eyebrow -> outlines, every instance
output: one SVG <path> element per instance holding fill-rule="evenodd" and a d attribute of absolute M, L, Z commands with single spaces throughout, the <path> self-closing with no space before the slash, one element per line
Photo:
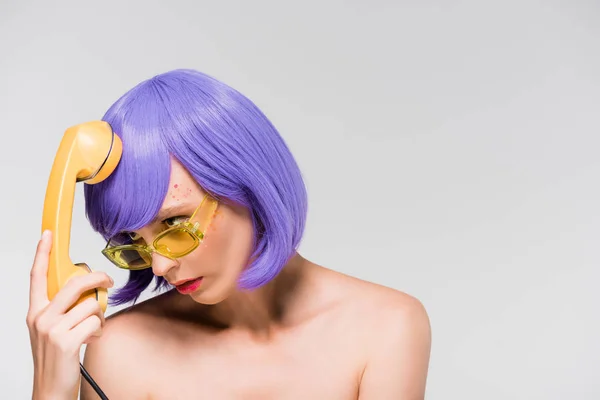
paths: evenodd
<path fill-rule="evenodd" d="M 165 208 L 159 211 L 159 212 L 156 217 L 152 220 L 152 224 L 156 223 L 175 213 L 179 213 L 182 209 L 188 208 L 188 204 L 182 203 L 180 204 L 176 204 Z"/>

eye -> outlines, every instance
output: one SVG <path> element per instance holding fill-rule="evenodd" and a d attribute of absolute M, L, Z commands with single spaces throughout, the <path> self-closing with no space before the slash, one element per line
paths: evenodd
<path fill-rule="evenodd" d="M 190 218 L 186 216 L 174 216 L 176 217 L 171 217 L 163 221 L 166 225 L 170 227 L 178 225 L 184 222 Z"/>
<path fill-rule="evenodd" d="M 131 240 L 135 242 L 136 241 L 140 239 L 141 239 L 141 235 L 138 234 L 134 232 L 128 232 L 127 234 Z"/>
<path fill-rule="evenodd" d="M 133 240 L 129 232 L 121 232 L 116 234 L 109 239 L 109 243 L 114 246 L 130 244 L 134 241 Z"/>

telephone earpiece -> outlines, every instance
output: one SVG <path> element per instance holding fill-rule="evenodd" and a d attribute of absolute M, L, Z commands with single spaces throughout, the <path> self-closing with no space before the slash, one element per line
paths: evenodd
<path fill-rule="evenodd" d="M 120 160 L 122 152 L 122 141 L 113 131 L 109 124 L 103 121 L 93 121 L 70 127 L 65 131 L 54 160 L 47 187 L 43 211 L 42 226 L 42 232 L 48 229 L 52 231 L 52 243 L 48 268 L 48 294 L 50 301 L 70 278 L 91 272 L 90 268 L 84 263 L 73 264 L 70 258 L 69 252 L 72 215 L 76 183 L 83 182 L 90 184 L 99 183 L 108 177 L 116 168 Z M 108 297 L 106 289 L 98 288 L 86 292 L 74 305 L 80 303 L 90 297 L 97 299 L 104 313 L 107 306 Z"/>

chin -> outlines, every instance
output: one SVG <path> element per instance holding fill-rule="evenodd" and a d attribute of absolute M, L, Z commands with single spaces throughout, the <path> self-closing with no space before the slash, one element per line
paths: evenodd
<path fill-rule="evenodd" d="M 223 285 L 219 285 L 214 282 L 208 287 L 201 288 L 198 290 L 188 295 L 196 302 L 205 305 L 214 305 L 219 303 L 225 300 L 231 293 L 232 289 L 224 288 Z"/>
<path fill-rule="evenodd" d="M 219 303 L 225 299 L 227 297 L 223 296 L 212 296 L 208 295 L 205 293 L 194 293 L 190 295 L 189 295 L 194 301 L 200 304 L 207 305 L 214 305 Z"/>

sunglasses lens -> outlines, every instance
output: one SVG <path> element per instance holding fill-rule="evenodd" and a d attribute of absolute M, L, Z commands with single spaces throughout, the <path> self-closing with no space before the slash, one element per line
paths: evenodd
<path fill-rule="evenodd" d="M 196 248 L 204 236 L 204 232 L 212 220 L 218 205 L 218 201 L 207 196 L 195 213 L 194 223 L 186 222 L 180 227 L 173 227 L 164 231 L 157 236 L 152 246 L 146 246 L 144 240 L 137 236 L 137 238 L 125 233 L 118 234 L 111 238 L 107 246 L 102 252 L 106 257 L 119 267 L 132 270 L 148 268 L 152 263 L 152 249 L 166 257 L 177 258 L 187 255 Z"/>
<path fill-rule="evenodd" d="M 146 268 L 151 265 L 151 255 L 144 251 L 133 248 L 123 248 L 121 249 L 116 249 L 108 253 L 107 256 L 120 267 L 133 270 Z"/>
<path fill-rule="evenodd" d="M 187 231 L 183 229 L 175 229 L 167 232 L 163 235 L 158 237 L 155 243 L 156 250 L 160 253 L 168 255 L 172 257 L 178 257 L 183 255 L 194 249 L 198 243 L 196 238 Z"/>

